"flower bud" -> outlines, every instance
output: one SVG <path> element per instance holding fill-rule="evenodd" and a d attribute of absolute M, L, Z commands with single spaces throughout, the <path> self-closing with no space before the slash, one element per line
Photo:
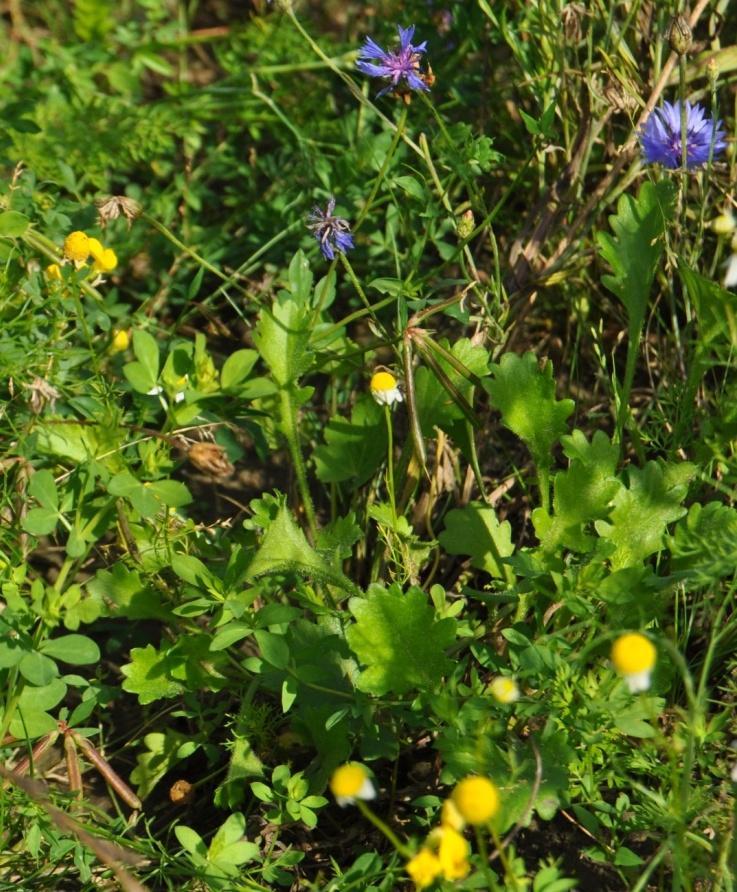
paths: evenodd
<path fill-rule="evenodd" d="M 667 39 L 672 50 L 680 55 L 685 55 L 689 50 L 692 44 L 693 35 L 692 30 L 686 18 L 682 15 L 678 15 L 672 19 L 667 32 Z"/>
<path fill-rule="evenodd" d="M 468 208 L 461 216 L 457 224 L 457 230 L 459 238 L 463 240 L 467 239 L 471 234 L 475 226 L 475 218 L 472 210 Z"/>

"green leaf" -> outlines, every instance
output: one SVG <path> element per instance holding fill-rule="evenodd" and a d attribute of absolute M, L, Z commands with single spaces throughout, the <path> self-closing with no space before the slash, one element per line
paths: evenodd
<path fill-rule="evenodd" d="M 498 364 L 492 366 L 492 379 L 482 381 L 490 395 L 493 406 L 500 411 L 504 425 L 516 434 L 527 445 L 538 468 L 549 469 L 552 463 L 552 448 L 567 431 L 566 420 L 574 408 L 574 402 L 569 399 L 557 401 L 555 397 L 555 386 L 552 375 L 552 364 L 548 361 L 542 369 L 534 353 L 530 352 L 520 356 L 510 353 L 504 354 Z"/>
<path fill-rule="evenodd" d="M 100 662 L 100 651 L 98 645 L 89 637 L 79 634 L 70 634 L 58 638 L 47 640 L 41 643 L 39 650 L 46 655 L 71 665 L 85 665 Z"/>
<path fill-rule="evenodd" d="M 192 829 L 182 824 L 175 826 L 174 831 L 178 840 L 185 850 L 191 854 L 205 859 L 207 855 L 207 849 L 201 837 Z"/>
<path fill-rule="evenodd" d="M 471 565 L 498 578 L 504 578 L 504 569 L 498 560 L 509 556 L 515 551 L 511 539 L 511 524 L 507 521 L 500 523 L 493 508 L 479 503 L 472 503 L 465 507 L 449 511 L 445 518 L 445 528 L 438 537 L 441 546 L 450 554 L 459 554 L 472 556 Z"/>
<path fill-rule="evenodd" d="M 288 273 L 289 290 L 292 296 L 300 306 L 306 306 L 309 302 L 312 288 L 313 276 L 309 266 L 309 262 L 302 251 L 298 250 L 290 262 Z"/>
<path fill-rule="evenodd" d="M 304 534 L 293 519 L 283 501 L 276 517 L 270 524 L 264 536 L 259 549 L 248 568 L 247 580 L 251 581 L 266 574 L 286 572 L 295 572 L 336 586 L 350 592 L 354 592 L 358 589 L 344 574 L 314 550 L 307 541 Z"/>
<path fill-rule="evenodd" d="M 684 515 L 687 510 L 680 505 L 687 493 L 687 480 L 694 472 L 693 466 L 687 463 L 677 466 L 662 466 L 656 462 L 648 462 L 643 469 L 630 468 L 628 472 L 629 486 L 619 490 L 612 502 L 613 507 L 608 521 L 599 521 L 595 524 L 597 533 L 615 546 L 610 559 L 612 570 L 638 565 L 645 558 L 661 549 L 667 526 Z"/>
<path fill-rule="evenodd" d="M 168 671 L 172 664 L 165 653 L 160 653 L 153 645 L 149 644 L 144 648 L 133 648 L 130 653 L 131 662 L 122 666 L 121 670 L 125 678 L 122 684 L 123 690 L 137 695 L 141 706 L 161 699 L 177 697 L 184 691 L 184 686 L 170 677 Z"/>
<path fill-rule="evenodd" d="M 26 738 L 35 739 L 56 731 L 58 727 L 57 720 L 50 714 L 40 709 L 32 707 L 24 710 L 19 709 L 10 723 L 9 732 L 15 737 L 22 740 Z"/>
<path fill-rule="evenodd" d="M 698 323 L 699 335 L 697 350 L 702 355 L 708 345 L 717 346 L 721 341 L 723 346 L 733 349 L 737 347 L 737 294 L 722 288 L 719 284 L 689 268 L 684 262 L 680 260 L 678 270 L 684 285 L 693 304 Z"/>
<path fill-rule="evenodd" d="M 615 475 L 620 451 L 602 431 L 596 431 L 590 443 L 580 430 L 574 430 L 571 435 L 562 437 L 563 450 L 570 460 L 569 468 L 554 475 L 553 515 L 549 515 L 541 508 L 534 509 L 532 516 L 533 524 L 544 551 L 552 553 L 561 545 L 572 550 L 584 552 L 594 547 L 596 538 L 586 533 L 586 526 L 596 520 L 604 519 L 608 513 L 611 502 L 622 485 Z"/>
<path fill-rule="evenodd" d="M 48 685 L 54 678 L 58 676 L 58 668 L 53 660 L 37 651 L 33 651 L 25 654 L 19 662 L 18 667 L 21 675 L 31 684 L 39 687 Z"/>
<path fill-rule="evenodd" d="M 627 194 L 621 195 L 617 205 L 617 213 L 608 219 L 614 234 L 598 232 L 596 238 L 602 258 L 611 266 L 613 273 L 602 277 L 603 284 L 621 300 L 627 310 L 630 333 L 639 331 L 644 319 L 654 276 L 664 247 L 663 235 L 667 224 L 674 216 L 676 185 L 670 180 L 662 180 L 656 183 L 645 181 L 640 188 L 637 198 Z"/>
<path fill-rule="evenodd" d="M 51 534 L 55 529 L 59 520 L 59 513 L 57 509 L 41 508 L 32 508 L 27 513 L 22 522 L 22 528 L 27 532 L 36 536 L 43 536 Z"/>
<path fill-rule="evenodd" d="M 325 444 L 315 448 L 314 455 L 317 477 L 324 483 L 350 482 L 355 487 L 361 486 L 372 477 L 386 456 L 387 434 L 383 410 L 370 395 L 363 395 L 352 410 L 350 421 L 343 416 L 337 415 L 330 419 L 325 428 Z"/>
<path fill-rule="evenodd" d="M 396 586 L 388 591 L 377 585 L 371 585 L 365 598 L 351 598 L 349 608 L 357 622 L 346 630 L 346 641 L 365 668 L 356 681 L 356 686 L 360 690 L 380 696 L 389 692 L 400 694 L 417 689 L 428 692 L 433 690 L 454 665 L 445 652 L 455 639 L 456 623 L 451 617 L 436 621 L 434 610 L 423 592 L 413 587 L 404 595 Z"/>
<path fill-rule="evenodd" d="M 64 698 L 67 692 L 67 685 L 61 678 L 55 678 L 49 683 L 40 687 L 32 687 L 26 686 L 22 691 L 18 700 L 18 707 L 26 714 L 35 711 L 47 711 L 58 705 Z"/>
<path fill-rule="evenodd" d="M 139 752 L 136 757 L 137 764 L 131 773 L 130 779 L 136 786 L 136 792 L 141 799 L 145 799 L 151 792 L 157 783 L 177 764 L 190 756 L 200 748 L 201 744 L 188 736 L 167 728 L 165 733 L 152 732 L 144 736 L 143 742 L 146 748 L 143 752 Z"/>
<path fill-rule="evenodd" d="M 23 214 L 16 211 L 6 211 L 0 214 L 0 237 L 16 238 L 22 236 L 26 231 L 30 224 L 29 219 Z"/>
<path fill-rule="evenodd" d="M 255 350 L 243 349 L 234 352 L 226 360 L 221 370 L 220 379 L 222 389 L 227 390 L 236 387 L 244 381 L 250 373 L 258 358 L 258 354 Z"/>
<path fill-rule="evenodd" d="M 253 340 L 262 358 L 270 370 L 275 381 L 282 387 L 296 382 L 312 366 L 313 356 L 308 347 L 310 336 L 309 320 L 310 316 L 308 309 L 293 298 L 282 298 L 274 302 L 271 311 L 265 308 L 260 311 L 258 323 L 253 334 Z"/>
<path fill-rule="evenodd" d="M 254 636 L 258 644 L 262 658 L 266 662 L 279 669 L 286 669 L 290 661 L 290 654 L 288 645 L 284 637 L 264 630 L 258 630 L 254 632 Z"/>
<path fill-rule="evenodd" d="M 54 477 L 50 470 L 42 469 L 34 473 L 31 477 L 28 487 L 28 491 L 39 503 L 44 508 L 57 510 L 59 505 L 56 483 Z"/>
<path fill-rule="evenodd" d="M 168 507 L 178 508 L 191 503 L 192 497 L 186 485 L 178 481 L 165 479 L 151 482 L 147 487 L 149 492 L 162 503 Z"/>
<path fill-rule="evenodd" d="M 136 358 L 154 382 L 157 380 L 159 374 L 160 362 L 158 343 L 153 336 L 144 330 L 139 329 L 133 332 L 132 341 L 133 351 Z"/>

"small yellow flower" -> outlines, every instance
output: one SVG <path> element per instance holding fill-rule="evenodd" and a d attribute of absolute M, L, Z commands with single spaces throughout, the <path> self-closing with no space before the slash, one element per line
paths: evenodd
<path fill-rule="evenodd" d="M 62 281 L 62 273 L 59 264 L 55 263 L 51 263 L 46 267 L 45 272 L 47 278 Z"/>
<path fill-rule="evenodd" d="M 657 651 L 650 639 L 639 633 L 628 633 L 621 636 L 614 642 L 611 653 L 611 659 L 615 668 L 623 677 L 631 693 L 636 693 L 647 690 L 650 686 L 651 675 L 656 663 Z"/>
<path fill-rule="evenodd" d="M 465 821 L 459 812 L 452 799 L 446 799 L 443 804 L 441 811 L 441 826 L 446 827 L 450 827 L 455 830 L 462 831 L 465 825 Z"/>
<path fill-rule="evenodd" d="M 452 794 L 453 801 L 459 813 L 469 824 L 476 825 L 485 824 L 498 813 L 500 805 L 500 796 L 496 786 L 489 778 L 478 776 L 469 776 L 458 783 Z"/>
<path fill-rule="evenodd" d="M 403 398 L 396 379 L 392 374 L 386 371 L 378 371 L 371 377 L 370 388 L 371 392 L 375 400 L 380 404 L 386 405 L 390 406 L 397 402 L 401 402 Z"/>
<path fill-rule="evenodd" d="M 501 704 L 510 704 L 518 700 L 520 696 L 519 688 L 514 678 L 503 676 L 496 676 L 489 685 L 489 691 L 494 698 Z"/>
<path fill-rule="evenodd" d="M 415 884 L 418 889 L 423 889 L 431 885 L 434 881 L 442 872 L 442 866 L 439 858 L 430 849 L 423 847 L 417 854 L 407 862 L 405 869 Z"/>
<path fill-rule="evenodd" d="M 77 264 L 83 264 L 88 258 L 90 253 L 89 240 L 88 236 L 82 231 L 74 231 L 67 236 L 64 242 L 64 256 L 68 259 L 73 261 Z"/>
<path fill-rule="evenodd" d="M 339 805 L 343 806 L 354 803 L 356 799 L 369 800 L 375 798 L 376 792 L 364 766 L 359 763 L 346 763 L 335 770 L 330 781 L 330 789 Z"/>
<path fill-rule="evenodd" d="M 115 269 L 117 265 L 117 257 L 115 253 L 112 249 L 104 247 L 98 239 L 91 237 L 89 239 L 89 251 L 94 261 L 93 270 L 100 273 L 108 273 Z"/>
<path fill-rule="evenodd" d="M 123 329 L 114 332 L 111 342 L 110 349 L 112 353 L 123 352 L 129 347 L 130 339 L 128 332 Z"/>
<path fill-rule="evenodd" d="M 464 837 L 456 830 L 448 826 L 441 826 L 434 829 L 428 836 L 428 844 L 434 849 L 437 845 L 437 855 L 444 878 L 450 880 L 461 879 L 468 874 L 470 867 L 468 861 L 470 853 L 470 846 Z"/>

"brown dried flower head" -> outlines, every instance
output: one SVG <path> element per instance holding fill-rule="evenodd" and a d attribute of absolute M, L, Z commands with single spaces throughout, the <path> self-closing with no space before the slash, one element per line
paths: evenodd
<path fill-rule="evenodd" d="M 198 470 L 216 477 L 227 477 L 233 474 L 234 466 L 229 460 L 225 451 L 221 446 L 210 442 L 197 442 L 190 447 L 187 454 L 188 459 Z"/>
<path fill-rule="evenodd" d="M 109 196 L 96 201 L 100 223 L 103 228 L 110 222 L 118 218 L 121 214 L 126 218 L 129 228 L 133 220 L 139 216 L 142 211 L 141 205 L 133 199 L 123 196 Z"/>

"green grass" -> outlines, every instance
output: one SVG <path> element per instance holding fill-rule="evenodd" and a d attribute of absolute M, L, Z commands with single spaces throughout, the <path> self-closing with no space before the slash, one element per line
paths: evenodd
<path fill-rule="evenodd" d="M 737 297 L 723 286 L 732 240 L 734 153 L 735 10 L 723 0 L 695 5 L 692 47 L 682 59 L 670 53 L 667 28 L 679 4 L 524 2 L 231 3 L 226 0 L 10 3 L 0 22 L 0 444 L 0 890 L 248 890 L 412 890 L 407 865 L 423 847 L 439 890 L 733 890 L 736 854 L 734 810 L 737 526 L 733 355 Z M 696 171 L 643 164 L 637 132 L 652 108 L 682 97 L 724 121 L 729 148 Z M 415 25 L 430 92 L 376 97 L 382 84 L 354 67 L 364 36 L 391 48 L 395 25 Z M 501 807 L 482 827 L 438 832 L 457 783 L 470 774 L 491 778 Z M 609 660 L 613 642 L 626 631 L 647 635 L 658 654 L 648 689 L 632 694 Z M 351 227 L 356 249 L 326 261 L 306 219 L 332 196 Z M 64 240 L 79 230 L 115 251 L 118 266 L 105 275 L 63 258 Z M 336 768 L 350 760 L 362 764 L 378 795 L 341 809 L 329 787 Z M 404 399 L 386 408 L 370 395 L 376 370 L 395 376 Z M 517 681 L 520 699 L 501 704 L 489 687 L 499 675 Z"/>

